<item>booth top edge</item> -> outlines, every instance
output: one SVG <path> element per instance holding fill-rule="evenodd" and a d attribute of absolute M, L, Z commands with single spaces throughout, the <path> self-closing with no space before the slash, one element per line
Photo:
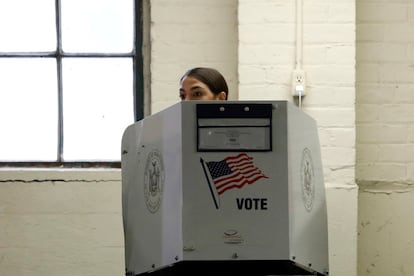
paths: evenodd
<path fill-rule="evenodd" d="M 290 106 L 293 108 L 299 108 L 295 104 L 287 100 L 226 100 L 220 101 L 214 100 L 216 101 L 202 100 L 196 100 L 192 101 L 180 101 L 173 104 L 165 108 L 145 117 L 145 118 L 165 111 L 171 109 L 175 109 L 179 106 L 186 106 L 207 105 L 244 105 L 248 104 L 257 105 L 263 104 L 264 105 L 268 105 L 270 104 L 277 108 L 279 104 L 279 106 Z"/>

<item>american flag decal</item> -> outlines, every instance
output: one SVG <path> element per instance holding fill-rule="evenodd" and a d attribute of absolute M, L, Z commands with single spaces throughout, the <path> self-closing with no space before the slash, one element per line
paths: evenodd
<path fill-rule="evenodd" d="M 227 191 L 235 188 L 239 189 L 246 185 L 250 185 L 263 178 L 268 178 L 259 168 L 254 165 L 253 158 L 244 153 L 236 155 L 227 157 L 220 161 L 205 162 L 201 159 L 202 164 L 214 198 L 217 209 L 218 207 L 218 199 L 213 195 L 215 194 L 220 195 Z M 213 183 L 209 183 L 211 178 Z"/>

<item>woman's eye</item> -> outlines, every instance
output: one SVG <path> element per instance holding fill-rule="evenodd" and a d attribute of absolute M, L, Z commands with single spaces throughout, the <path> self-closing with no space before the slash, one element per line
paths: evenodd
<path fill-rule="evenodd" d="M 194 97 L 201 97 L 202 96 L 202 92 L 194 92 L 193 96 L 194 94 Z"/>

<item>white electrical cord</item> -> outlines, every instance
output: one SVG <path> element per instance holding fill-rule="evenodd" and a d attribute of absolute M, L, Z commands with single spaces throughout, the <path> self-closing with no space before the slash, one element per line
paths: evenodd
<path fill-rule="evenodd" d="M 296 49 L 295 72 L 301 72 L 303 75 L 304 73 L 302 70 L 303 38 L 303 32 L 302 27 L 303 21 L 302 23 L 303 17 L 303 0 L 296 0 Z M 297 86 L 297 83 L 295 89 L 296 94 L 298 97 L 298 104 L 299 108 L 302 108 L 302 99 L 303 95 L 302 94 L 305 88 L 303 83 L 300 84 L 304 86 Z M 296 74 L 295 77 L 297 77 Z"/>
<path fill-rule="evenodd" d="M 302 0 L 296 0 L 296 69 L 302 69 L 302 51 L 303 43 L 302 38 L 303 40 L 302 33 L 302 19 L 303 15 L 302 14 L 303 4 Z"/>

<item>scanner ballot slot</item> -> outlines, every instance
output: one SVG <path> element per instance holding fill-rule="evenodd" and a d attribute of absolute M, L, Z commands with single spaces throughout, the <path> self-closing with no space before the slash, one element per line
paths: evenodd
<path fill-rule="evenodd" d="M 206 151 L 272 151 L 272 104 L 227 104 L 223 103 L 219 104 L 196 104 L 197 124 L 197 151 L 201 152 Z"/>

